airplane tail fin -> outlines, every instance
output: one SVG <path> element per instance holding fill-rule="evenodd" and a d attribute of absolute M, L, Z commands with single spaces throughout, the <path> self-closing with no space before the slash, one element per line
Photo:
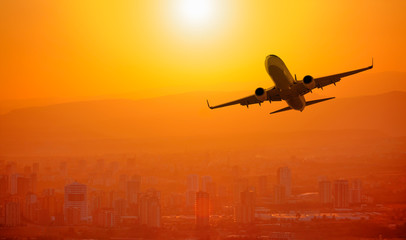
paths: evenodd
<path fill-rule="evenodd" d="M 309 101 L 306 101 L 306 106 L 312 105 L 317 103 L 333 99 L 336 97 L 329 97 L 331 98 L 326 98 Z M 293 108 L 289 107 L 286 107 L 281 109 L 280 109 L 276 111 L 269 113 L 272 114 L 277 113 L 290 110 Z"/>

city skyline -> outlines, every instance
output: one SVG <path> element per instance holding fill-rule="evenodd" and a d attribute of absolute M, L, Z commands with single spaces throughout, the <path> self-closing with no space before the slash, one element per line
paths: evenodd
<path fill-rule="evenodd" d="M 106 239 L 169 240 L 342 240 L 406 239 L 406 61 L 405 0 L 305 1 L 161 0 L 139 1 L 51 1 L 1 0 L 0 5 L 0 199 L 0 239 L 62 240 Z M 298 111 L 271 112 L 288 109 L 287 104 Z M 226 104 L 227 108 L 211 110 Z M 303 111 L 306 103 L 313 106 Z"/>

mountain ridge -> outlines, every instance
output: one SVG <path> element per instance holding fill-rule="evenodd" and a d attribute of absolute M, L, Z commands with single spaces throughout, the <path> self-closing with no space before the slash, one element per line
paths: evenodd
<path fill-rule="evenodd" d="M 206 93 L 191 93 L 139 100 L 119 99 L 64 103 L 41 107 L 19 109 L 0 116 L 0 154 L 13 154 L 26 151 L 29 153 L 40 149 L 44 152 L 50 148 L 67 149 L 71 146 L 76 146 L 70 149 L 83 149 L 86 153 L 86 145 L 95 142 L 107 142 L 99 150 L 103 152 L 113 146 L 118 153 L 120 149 L 119 142 L 127 146 L 122 149 L 126 151 L 133 146 L 146 144 L 155 145 L 158 150 L 160 146 L 171 146 L 177 148 L 171 141 L 176 142 L 180 145 L 187 144 L 191 138 L 197 144 L 213 147 L 227 145 L 221 142 L 229 142 L 231 146 L 249 145 L 278 144 L 278 140 L 271 137 L 281 138 L 292 133 L 292 142 L 298 139 L 323 142 L 322 137 L 346 139 L 338 136 L 341 130 L 350 138 L 366 135 L 361 139 L 368 140 L 367 133 L 374 133 L 370 136 L 377 139 L 406 136 L 404 124 L 406 116 L 401 110 L 406 108 L 406 92 L 395 91 L 385 94 L 348 98 L 340 98 L 308 107 L 302 112 L 290 111 L 269 116 L 270 111 L 286 106 L 285 102 L 280 102 L 249 107 L 233 106 L 227 108 L 211 110 L 206 107 Z M 324 131 L 330 132 L 330 134 L 320 134 Z"/>

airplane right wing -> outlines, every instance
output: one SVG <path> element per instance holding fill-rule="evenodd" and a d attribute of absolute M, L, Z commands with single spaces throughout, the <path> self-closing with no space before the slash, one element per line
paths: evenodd
<path fill-rule="evenodd" d="M 321 88 L 328 85 L 333 84 L 341 80 L 341 78 L 349 76 L 360 72 L 368 70 L 373 68 L 373 61 L 372 64 L 370 66 L 363 68 L 355 70 L 337 74 L 332 75 L 318 78 L 315 78 L 314 80 L 316 84 L 316 87 Z"/>
<path fill-rule="evenodd" d="M 234 105 L 239 104 L 243 106 L 247 106 L 247 107 L 252 104 L 260 104 L 264 101 L 258 100 L 258 99 L 255 95 L 251 95 L 246 97 L 233 101 L 218 105 L 212 106 L 210 105 L 208 99 L 207 101 L 208 107 L 211 109 L 219 108 Z M 279 94 L 279 91 L 274 87 L 266 90 L 267 98 L 267 100 L 276 101 L 280 101 L 282 100 Z"/>
<path fill-rule="evenodd" d="M 335 83 L 340 81 L 342 79 L 341 78 L 345 77 L 365 71 L 373 68 L 373 60 L 371 65 L 367 67 L 355 70 L 337 74 L 316 78 L 313 79 L 314 83 L 315 83 L 314 88 L 322 88 L 331 84 L 335 84 Z M 302 79 L 302 81 L 297 82 L 300 84 L 295 84 L 294 87 L 297 90 L 295 91 L 301 95 L 302 95 L 306 94 L 312 90 L 305 87 L 305 85 Z"/>

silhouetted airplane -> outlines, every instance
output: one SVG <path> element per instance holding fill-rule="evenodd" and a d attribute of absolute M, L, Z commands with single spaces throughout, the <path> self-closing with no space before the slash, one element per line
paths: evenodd
<path fill-rule="evenodd" d="M 265 101 L 278 101 L 285 100 L 289 106 L 270 113 L 272 114 L 293 109 L 295 110 L 304 111 L 305 106 L 314 104 L 335 98 L 333 97 L 320 99 L 309 101 L 305 100 L 304 95 L 310 92 L 315 88 L 322 88 L 328 85 L 333 84 L 341 80 L 341 78 L 374 68 L 372 59 L 372 65 L 367 67 L 351 71 L 328 76 L 325 77 L 315 78 L 309 75 L 305 76 L 300 82 L 296 78 L 293 78 L 283 61 L 277 55 L 268 55 L 265 62 L 266 70 L 275 84 L 274 87 L 266 89 L 260 87 L 255 90 L 255 94 L 234 101 L 214 106 L 210 106 L 209 102 L 207 99 L 208 108 L 213 109 L 238 104 L 247 106 L 251 104 L 260 104 Z"/>

